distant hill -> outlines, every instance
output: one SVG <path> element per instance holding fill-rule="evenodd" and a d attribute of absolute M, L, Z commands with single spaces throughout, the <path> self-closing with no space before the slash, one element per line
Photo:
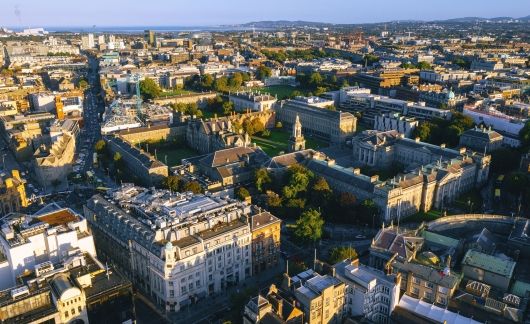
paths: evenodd
<path fill-rule="evenodd" d="M 366 24 L 336 24 L 321 22 L 304 21 L 298 20 L 294 21 L 284 20 L 280 20 L 276 21 L 260 21 L 252 22 L 236 25 L 237 26 L 249 28 L 255 27 L 256 28 L 270 28 L 274 29 L 278 28 L 299 27 L 315 27 L 338 26 L 368 25 Z M 530 15 L 521 18 L 505 17 L 495 17 L 491 18 L 477 17 L 464 17 L 441 20 L 430 21 L 414 20 L 398 20 L 387 22 L 390 23 L 394 22 L 405 23 L 420 23 L 429 22 L 452 23 L 473 23 L 491 21 L 496 22 L 508 20 L 513 20 L 517 19 L 526 22 L 530 22 Z M 384 22 L 378 23 L 383 25 Z"/>

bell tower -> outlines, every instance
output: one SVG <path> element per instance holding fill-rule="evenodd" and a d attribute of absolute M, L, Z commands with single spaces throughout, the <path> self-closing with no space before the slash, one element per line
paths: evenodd
<path fill-rule="evenodd" d="M 291 136 L 289 140 L 289 152 L 293 152 L 303 150 L 305 149 L 305 139 L 302 134 L 302 125 L 299 119 L 299 115 L 296 115 L 296 118 L 293 127 Z"/>

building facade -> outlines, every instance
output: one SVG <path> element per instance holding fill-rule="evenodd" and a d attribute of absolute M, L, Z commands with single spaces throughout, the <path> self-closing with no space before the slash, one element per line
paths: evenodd
<path fill-rule="evenodd" d="M 85 207 L 85 214 L 96 236 L 101 255 L 112 260 L 124 271 L 137 287 L 153 300 L 156 304 L 167 311 L 177 311 L 196 300 L 220 293 L 229 286 L 236 285 L 252 275 L 252 217 L 259 212 L 253 207 L 231 199 L 185 193 L 181 194 L 162 190 L 150 190 L 130 185 L 124 185 L 105 197 L 97 195 L 90 199 Z"/>

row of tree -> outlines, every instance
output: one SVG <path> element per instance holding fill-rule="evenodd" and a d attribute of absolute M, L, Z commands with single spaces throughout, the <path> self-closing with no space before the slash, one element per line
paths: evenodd
<path fill-rule="evenodd" d="M 465 131 L 472 128 L 474 124 L 473 119 L 458 112 L 453 112 L 451 120 L 437 119 L 421 122 L 419 126 L 414 130 L 413 135 L 415 137 L 419 137 L 421 141 L 437 145 L 444 144 L 450 147 L 454 147 L 458 145 L 460 135 Z"/>

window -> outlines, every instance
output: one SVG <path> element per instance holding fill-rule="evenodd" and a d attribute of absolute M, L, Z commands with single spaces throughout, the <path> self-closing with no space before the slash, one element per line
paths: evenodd
<path fill-rule="evenodd" d="M 421 281 L 420 279 L 413 276 L 412 279 L 412 280 L 414 284 L 418 284 L 418 286 L 421 282 Z"/>
<path fill-rule="evenodd" d="M 193 288 L 193 283 L 189 283 L 188 287 L 189 285 L 189 287 L 190 292 Z"/>
<path fill-rule="evenodd" d="M 181 289 L 181 293 L 183 294 L 187 292 L 187 290 L 186 286 L 182 286 Z"/>
<path fill-rule="evenodd" d="M 173 298 L 174 296 L 174 290 L 170 290 L 169 293 L 170 291 L 170 297 Z"/>
<path fill-rule="evenodd" d="M 197 286 L 195 287 L 200 287 L 201 285 L 200 280 L 197 280 L 195 285 Z"/>
<path fill-rule="evenodd" d="M 69 312 L 67 311 L 65 311 L 64 316 L 64 317 L 68 318 L 66 317 L 69 317 Z"/>
<path fill-rule="evenodd" d="M 419 289 L 417 287 L 413 287 L 412 289 L 412 293 L 417 296 L 419 295 Z"/>
<path fill-rule="evenodd" d="M 78 311 L 80 314 L 82 310 L 81 307 L 82 306 L 78 306 Z"/>

